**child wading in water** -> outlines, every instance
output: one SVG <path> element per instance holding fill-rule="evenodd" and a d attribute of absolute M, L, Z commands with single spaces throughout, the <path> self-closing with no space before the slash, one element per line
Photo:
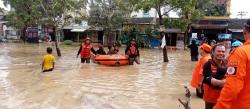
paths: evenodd
<path fill-rule="evenodd" d="M 55 64 L 55 58 L 52 54 L 52 49 L 53 48 L 49 47 L 47 49 L 47 53 L 48 54 L 44 55 L 42 65 L 42 71 L 44 72 L 53 71 Z"/>
<path fill-rule="evenodd" d="M 95 54 L 96 56 L 96 52 L 93 47 L 91 43 L 91 41 L 89 37 L 86 37 L 85 41 L 83 42 L 78 52 L 77 57 L 78 57 L 80 53 L 81 55 L 81 63 L 85 63 L 86 60 L 86 63 L 90 63 L 91 53 L 91 52 Z"/>
<path fill-rule="evenodd" d="M 135 39 L 132 39 L 129 43 L 129 44 L 126 49 L 125 52 L 125 54 L 129 56 L 129 65 L 133 65 L 134 61 L 138 64 L 140 64 L 140 60 L 139 56 L 140 56 L 138 47 L 136 43 Z"/>

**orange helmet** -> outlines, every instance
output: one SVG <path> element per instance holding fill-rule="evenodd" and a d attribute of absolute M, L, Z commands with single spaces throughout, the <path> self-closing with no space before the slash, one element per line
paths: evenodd
<path fill-rule="evenodd" d="M 204 43 L 204 44 L 201 45 L 200 48 L 209 53 L 211 52 L 212 48 L 210 45 Z"/>

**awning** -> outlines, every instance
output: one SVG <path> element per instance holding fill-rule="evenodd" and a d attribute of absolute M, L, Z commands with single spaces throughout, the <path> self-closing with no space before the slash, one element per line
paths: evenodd
<path fill-rule="evenodd" d="M 83 32 L 88 29 L 72 29 L 71 32 Z"/>
<path fill-rule="evenodd" d="M 243 31 L 243 29 L 228 29 L 229 31 L 234 32 L 242 33 Z"/>

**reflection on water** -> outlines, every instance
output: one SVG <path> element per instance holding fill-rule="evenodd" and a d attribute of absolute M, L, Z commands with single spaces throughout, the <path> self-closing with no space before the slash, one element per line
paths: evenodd
<path fill-rule="evenodd" d="M 189 53 L 184 51 L 170 51 L 169 54 L 170 63 L 162 63 L 162 51 L 157 49 L 151 50 L 141 50 L 141 60 L 142 64 L 138 65 L 130 66 L 112 67 L 93 64 L 80 64 L 80 59 L 75 59 L 78 47 L 61 47 L 63 56 L 59 58 L 56 58 L 56 67 L 53 72 L 41 73 L 41 59 L 45 52 L 46 46 L 41 44 L 0 44 L 1 49 L 0 52 L 0 108 L 3 109 L 60 109 L 183 109 L 177 99 L 184 97 L 184 90 L 183 85 L 188 85 L 194 64 L 189 61 Z M 192 101 L 192 108 L 198 109 L 203 108 L 203 101 L 193 96 Z M 55 50 L 53 55 L 56 55 Z M 122 53 L 125 50 L 121 50 Z"/>

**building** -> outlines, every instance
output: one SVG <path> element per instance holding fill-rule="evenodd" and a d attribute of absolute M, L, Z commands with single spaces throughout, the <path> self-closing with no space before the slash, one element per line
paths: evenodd
<path fill-rule="evenodd" d="M 208 18 L 203 19 L 192 24 L 190 33 L 189 34 L 189 41 L 190 41 L 195 38 L 195 39 L 199 39 L 197 40 L 202 41 L 204 38 L 208 40 L 208 44 L 209 43 L 213 40 L 220 41 L 219 39 L 219 35 L 222 34 L 230 34 L 231 38 L 227 40 L 238 40 L 242 41 L 244 40 L 243 35 L 243 29 L 242 31 L 245 22 L 246 22 L 247 19 L 232 19 L 224 17 L 222 17 L 219 19 L 215 18 L 217 19 Z M 197 34 L 197 36 L 191 35 L 193 34 Z"/>
<path fill-rule="evenodd" d="M 144 41 L 143 43 L 149 44 L 151 48 L 159 47 L 161 43 L 161 37 L 158 30 L 156 32 L 154 29 L 156 25 L 155 26 L 155 22 L 158 22 L 158 19 L 156 19 L 153 17 L 144 17 L 142 18 L 133 18 L 129 20 L 123 24 L 123 31 L 126 32 L 130 32 L 135 29 L 137 32 L 135 36 L 132 35 L 128 36 L 121 36 L 124 37 L 128 37 L 127 40 L 124 38 L 125 41 L 128 41 L 128 39 L 136 38 L 136 39 L 140 41 L 140 40 Z M 165 28 L 167 29 L 163 30 L 165 33 L 166 43 L 169 47 L 184 48 L 184 34 L 180 29 L 176 28 Z"/>

